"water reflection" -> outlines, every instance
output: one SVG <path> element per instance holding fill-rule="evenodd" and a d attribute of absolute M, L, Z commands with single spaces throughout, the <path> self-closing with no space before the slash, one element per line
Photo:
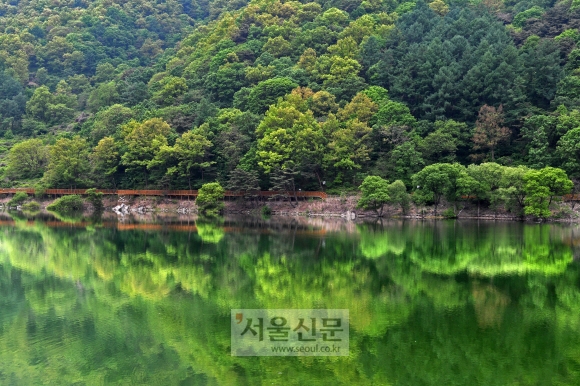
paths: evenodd
<path fill-rule="evenodd" d="M 265 222 L 249 218 L 213 222 L 177 219 L 164 224 L 82 220 L 67 224 L 37 218 L 31 219 L 5 219 L 0 222 L 0 384 L 261 384 L 484 385 L 580 384 L 580 266 L 574 258 L 579 232 L 578 226 L 464 222 L 386 222 L 382 224 L 354 224 L 350 222 L 298 219 L 287 221 L 275 218 Z M 351 356 L 346 358 L 242 358 L 229 356 L 229 310 L 233 308 L 349 308 L 351 317 Z"/>

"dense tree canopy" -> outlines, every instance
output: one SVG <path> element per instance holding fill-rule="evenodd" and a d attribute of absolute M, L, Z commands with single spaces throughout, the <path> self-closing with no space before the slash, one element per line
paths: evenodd
<path fill-rule="evenodd" d="M 408 189 L 416 186 L 411 177 L 427 166 L 444 163 L 477 164 L 491 161 L 508 167 L 560 167 L 571 177 L 580 177 L 580 56 L 579 39 L 580 8 L 571 3 L 487 2 L 480 3 L 444 1 L 425 2 L 300 2 L 255 0 L 234 2 L 170 3 L 101 2 L 42 5 L 36 1 L 3 6 L 0 16 L 0 106 L 0 157 L 5 157 L 3 186 L 36 184 L 45 170 L 42 162 L 27 172 L 17 168 L 18 143 L 34 138 L 45 149 L 77 136 L 86 142 L 89 164 L 63 179 L 54 175 L 54 165 L 61 163 L 48 153 L 43 183 L 88 186 L 199 188 L 204 182 L 217 180 L 224 186 L 235 169 L 257 174 L 260 189 L 272 188 L 278 172 L 290 175 L 295 189 L 328 189 L 335 192 L 356 189 L 369 174 L 404 183 Z M 478 192 L 487 203 L 491 197 L 463 175 L 464 190 Z M 449 195 L 441 192 L 426 201 Z"/>

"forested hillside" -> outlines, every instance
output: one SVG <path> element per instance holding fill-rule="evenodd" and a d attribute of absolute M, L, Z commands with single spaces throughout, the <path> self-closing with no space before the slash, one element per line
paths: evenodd
<path fill-rule="evenodd" d="M 498 0 L 413 2 L 340 0 L 313 2 L 259 0 L 251 1 L 176 2 L 120 1 L 3 1 L 0 8 L 0 101 L 3 186 L 198 188 L 203 182 L 216 181 L 235 189 L 274 188 L 290 184 L 297 189 L 342 191 L 356 188 L 368 174 L 412 184 L 412 176 L 428 165 L 444 162 L 466 164 L 493 161 L 505 166 L 561 167 L 571 176 L 580 176 L 580 48 L 580 1 L 553 2 L 539 0 L 505 1 Z"/>

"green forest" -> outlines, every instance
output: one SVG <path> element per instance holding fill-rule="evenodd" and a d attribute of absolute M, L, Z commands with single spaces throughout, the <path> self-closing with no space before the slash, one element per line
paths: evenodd
<path fill-rule="evenodd" d="M 390 181 L 401 180 L 410 192 L 426 168 L 438 164 L 466 166 L 489 163 L 513 170 L 545 170 L 549 167 L 563 169 L 569 178 L 580 177 L 580 47 L 580 2 L 533 0 L 411 1 L 381 0 L 281 1 L 134 1 L 101 0 L 7 1 L 0 3 L 0 186 L 196 189 L 206 182 L 216 181 L 233 190 L 276 189 L 290 184 L 296 190 L 355 191 L 367 176 L 377 176 Z"/>

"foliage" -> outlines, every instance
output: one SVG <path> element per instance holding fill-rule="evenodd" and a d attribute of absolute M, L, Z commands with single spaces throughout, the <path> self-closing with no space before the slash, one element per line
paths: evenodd
<path fill-rule="evenodd" d="M 547 167 L 540 170 L 530 170 L 524 176 L 525 190 L 526 194 L 525 203 L 525 214 L 532 215 L 541 218 L 545 218 L 550 216 L 549 206 L 553 199 L 556 195 L 560 196 L 569 193 L 573 187 L 573 183 L 568 178 L 563 170 L 551 167 Z"/>
<path fill-rule="evenodd" d="M 47 210 L 62 213 L 70 212 L 75 211 L 79 211 L 83 209 L 83 201 L 81 196 L 77 195 L 66 195 L 68 196 L 63 196 L 57 199 L 53 202 L 47 206 Z"/>
<path fill-rule="evenodd" d="M 500 105 L 498 109 L 485 105 L 481 107 L 476 124 L 473 139 L 475 149 L 488 148 L 491 150 L 491 159 L 493 163 L 495 159 L 494 153 L 495 149 L 499 143 L 508 139 L 509 139 L 510 133 L 509 129 L 505 127 L 502 127 L 503 121 L 503 107 Z"/>
<path fill-rule="evenodd" d="M 89 169 L 89 148 L 86 140 L 76 135 L 73 139 L 63 138 L 57 140 L 55 144 L 51 146 L 49 151 L 50 157 L 46 172 L 44 175 L 44 179 L 47 185 L 57 187 L 65 187 L 76 188 L 77 185 L 82 185 L 86 184 L 86 179 Z"/>
<path fill-rule="evenodd" d="M 391 203 L 400 205 L 403 214 L 407 213 L 410 207 L 411 200 L 411 196 L 407 193 L 407 189 L 404 183 L 400 180 L 397 180 L 392 183 L 388 185 L 388 190 L 389 200 Z"/>
<path fill-rule="evenodd" d="M 457 218 L 457 216 L 453 208 L 447 208 L 442 212 L 442 216 L 447 219 L 453 219 Z"/>
<path fill-rule="evenodd" d="M 14 145 L 10 150 L 8 157 L 6 174 L 14 178 L 20 178 L 24 179 L 28 178 L 41 177 L 45 170 L 48 159 L 48 151 L 41 139 L 29 139 Z"/>
<path fill-rule="evenodd" d="M 31 202 L 27 202 L 22 205 L 22 210 L 30 212 L 35 212 L 39 210 L 40 209 L 40 205 L 38 202 L 34 201 L 29 201 Z"/>
<path fill-rule="evenodd" d="M 103 193 L 101 192 L 96 192 L 98 191 L 94 188 L 90 188 L 92 189 L 87 189 L 85 193 L 87 196 L 86 200 L 92 205 L 95 212 L 99 212 L 103 210 Z"/>
<path fill-rule="evenodd" d="M 121 164 L 125 166 L 129 171 L 139 172 L 143 173 L 145 186 L 148 186 L 150 172 L 152 168 L 159 165 L 158 161 L 155 157 L 160 151 L 168 145 L 167 136 L 169 135 L 171 128 L 166 122 L 158 118 L 154 118 L 141 122 L 132 121 L 122 127 L 123 139 L 127 148 L 121 159 Z"/>
<path fill-rule="evenodd" d="M 362 194 L 357 204 L 359 208 L 374 210 L 380 218 L 382 215 L 384 205 L 389 202 L 391 198 L 389 195 L 389 186 L 387 181 L 377 176 L 367 176 L 359 188 L 361 190 Z"/>
<path fill-rule="evenodd" d="M 524 207 L 527 193 L 525 187 L 525 177 L 530 169 L 524 166 L 519 166 L 517 167 L 504 167 L 498 193 L 504 203 L 508 209 L 516 213 L 521 214 Z"/>
<path fill-rule="evenodd" d="M 450 164 L 440 163 L 427 166 L 422 170 L 413 176 L 413 184 L 416 188 L 413 198 L 416 202 L 423 203 L 434 203 L 436 212 L 443 196 L 450 202 L 455 202 L 460 195 L 461 189 L 459 182 L 461 181 L 460 177 L 465 173 L 465 169 L 461 164 Z"/>
<path fill-rule="evenodd" d="M 524 175 L 526 196 L 524 200 L 525 204 L 524 213 L 530 215 L 541 218 L 547 218 L 550 214 L 549 205 L 548 201 L 549 195 L 549 189 L 541 184 L 537 177 L 536 171 L 531 171 Z"/>
<path fill-rule="evenodd" d="M 119 152 L 118 145 L 112 137 L 103 137 L 98 143 L 90 155 L 91 167 L 91 171 L 93 176 L 93 180 L 98 183 L 98 186 L 105 188 L 111 185 L 115 186 L 115 180 L 114 176 L 118 170 L 119 162 Z"/>
<path fill-rule="evenodd" d="M 270 207 L 266 205 L 264 205 L 261 210 L 261 214 L 262 218 L 266 219 L 270 217 L 272 213 L 272 211 Z"/>
<path fill-rule="evenodd" d="M 217 182 L 213 182 L 211 183 L 206 183 L 199 189 L 197 198 L 196 203 L 201 213 L 208 215 L 216 215 L 223 209 L 224 205 L 223 201 L 224 195 L 224 190 L 222 186 Z"/>
<path fill-rule="evenodd" d="M 23 192 L 18 192 L 14 194 L 14 196 L 7 202 L 8 207 L 12 207 L 17 206 L 21 204 L 28 199 L 28 197 L 27 193 Z"/>
<path fill-rule="evenodd" d="M 514 18 L 512 23 L 515 27 L 519 27 L 519 28 L 523 27 L 523 26 L 527 19 L 541 17 L 544 12 L 542 8 L 538 6 L 533 6 L 533 7 L 517 14 Z"/>
<path fill-rule="evenodd" d="M 137 2 L 54 2 L 46 4 L 34 0 L 0 6 L 0 134 L 8 151 L 3 175 L 6 186 L 31 185 L 39 178 L 47 188 L 68 187 L 194 189 L 209 181 L 226 182 L 234 170 L 258 171 L 261 189 L 273 188 L 275 170 L 292 170 L 292 191 L 323 189 L 354 189 L 367 174 L 401 181 L 412 188 L 412 176 L 431 164 L 482 162 L 488 158 L 504 165 L 524 165 L 538 170 L 548 166 L 562 168 L 572 177 L 580 176 L 579 154 L 580 62 L 577 28 L 580 18 L 576 2 L 534 3 L 518 0 L 506 3 L 490 0 L 479 2 L 342 2 L 312 3 L 267 1 Z M 508 192 L 495 186 L 489 195 L 474 176 L 461 173 L 446 199 L 457 202 L 457 190 L 476 192 L 482 203 L 508 202 Z"/>
<path fill-rule="evenodd" d="M 260 190 L 258 173 L 256 171 L 252 171 L 248 172 L 240 168 L 237 168 L 230 173 L 228 182 L 226 187 L 231 191 L 243 193 L 244 198 L 252 198 L 256 197 L 256 193 Z"/>
<path fill-rule="evenodd" d="M 298 86 L 294 81 L 288 78 L 274 78 L 259 83 L 259 84 L 252 88 L 248 96 L 247 104 L 248 110 L 254 113 L 263 114 L 267 110 L 270 105 L 275 104 L 278 98 L 290 93 L 291 90 Z"/>
<path fill-rule="evenodd" d="M 40 184 L 36 184 L 34 188 L 34 194 L 36 198 L 42 198 L 45 196 L 47 188 L 44 185 Z"/>

